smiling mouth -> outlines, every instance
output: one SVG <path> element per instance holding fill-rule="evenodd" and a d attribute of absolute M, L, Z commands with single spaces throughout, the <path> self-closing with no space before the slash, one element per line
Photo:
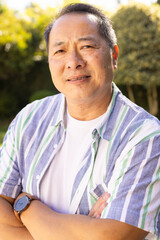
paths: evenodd
<path fill-rule="evenodd" d="M 89 76 L 80 76 L 78 77 L 72 77 L 67 80 L 68 81 L 76 81 L 85 80 L 91 77 Z"/>

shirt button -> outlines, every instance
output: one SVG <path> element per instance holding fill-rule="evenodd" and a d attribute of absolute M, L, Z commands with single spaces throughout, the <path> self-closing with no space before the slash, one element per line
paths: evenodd
<path fill-rule="evenodd" d="M 37 175 L 36 178 L 38 181 L 40 179 L 40 175 Z"/>
<path fill-rule="evenodd" d="M 58 146 L 56 143 L 54 146 L 54 148 L 55 150 Z"/>

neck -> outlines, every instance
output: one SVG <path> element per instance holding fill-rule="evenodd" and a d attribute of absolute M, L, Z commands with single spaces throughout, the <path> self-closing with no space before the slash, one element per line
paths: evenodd
<path fill-rule="evenodd" d="M 110 103 L 112 97 L 112 93 L 111 92 L 110 96 L 103 98 L 103 102 L 101 99 L 90 102 L 85 102 L 87 101 L 81 102 L 82 101 L 77 102 L 73 101 L 70 101 L 67 99 L 66 98 L 68 110 L 70 115 L 74 118 L 83 121 L 88 121 L 96 118 L 100 116 L 106 112 Z"/>

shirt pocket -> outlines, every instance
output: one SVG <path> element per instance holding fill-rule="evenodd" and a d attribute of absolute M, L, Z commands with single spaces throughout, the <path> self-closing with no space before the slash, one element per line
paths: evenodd
<path fill-rule="evenodd" d="M 109 192 L 108 191 L 107 187 L 105 183 L 101 183 L 97 184 L 91 189 L 89 193 L 90 193 L 91 196 L 97 200 L 98 200 L 101 195 L 105 192 Z"/>

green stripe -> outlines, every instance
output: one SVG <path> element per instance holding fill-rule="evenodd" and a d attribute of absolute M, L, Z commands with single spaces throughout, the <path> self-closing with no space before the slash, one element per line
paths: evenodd
<path fill-rule="evenodd" d="M 0 186 L 1 188 L 2 184 L 7 177 L 7 176 L 10 171 L 11 165 L 12 165 L 13 157 L 15 153 L 14 148 L 15 150 L 15 144 L 13 144 L 13 146 L 10 158 L 9 159 L 9 163 L 7 168 L 5 172 L 3 177 L 2 177 L 0 182 Z M 22 115 L 19 121 L 17 135 L 17 147 L 19 151 L 19 149 L 20 135 L 21 131 L 22 117 Z M 11 127 L 10 130 L 9 129 L 7 135 L 10 135 L 11 133 Z M 26 120 L 24 125 L 24 127 L 27 122 Z M 34 108 L 32 112 L 35 110 Z"/>
<path fill-rule="evenodd" d="M 154 219 L 154 234 L 156 234 L 157 230 L 157 226 L 156 225 L 158 220 L 157 219 L 158 215 L 160 211 L 160 205 L 159 208 L 157 210 L 156 215 Z M 156 222 L 156 220 L 157 220 L 157 221 Z"/>
<path fill-rule="evenodd" d="M 6 179 L 11 167 L 13 156 L 15 152 L 16 151 L 12 150 L 11 157 L 8 159 L 10 159 L 9 164 L 5 172 L 3 177 L 1 178 L 0 182 L 0 186 L 1 188 L 2 184 L 4 181 Z M 14 145 L 13 148 L 14 150 Z"/>
<path fill-rule="evenodd" d="M 120 118 L 120 121 L 118 123 L 117 127 L 116 127 L 112 137 L 111 138 L 110 142 L 109 143 L 107 152 L 106 157 L 106 166 L 107 166 L 110 153 L 112 145 L 113 145 L 113 141 L 114 137 L 117 132 L 117 130 L 118 130 L 120 125 L 124 119 L 126 115 L 126 112 L 128 107 L 126 106 L 124 109 Z M 103 176 L 103 180 L 105 180 L 106 174 Z"/>
<path fill-rule="evenodd" d="M 28 192 L 31 192 L 29 191 L 31 186 L 31 182 L 35 168 L 37 163 L 39 159 L 39 157 L 41 153 L 45 147 L 47 143 L 50 139 L 52 135 L 56 128 L 55 126 L 54 128 L 50 133 L 46 139 L 45 139 L 43 144 L 42 145 L 42 146 L 39 151 L 38 155 L 32 167 L 29 178 L 28 185 Z"/>
<path fill-rule="evenodd" d="M 90 191 L 91 188 L 92 189 L 94 185 L 93 182 L 93 173 L 94 165 L 97 153 L 97 148 L 98 150 L 99 143 L 98 141 L 94 141 L 94 143 L 92 145 L 95 153 L 94 156 L 94 161 L 92 169 L 91 174 L 89 181 L 88 187 L 87 190 Z M 97 200 L 98 199 L 93 198 L 92 194 L 90 194 L 90 192 L 89 193 L 90 197 L 89 199 L 92 206 L 93 206 L 93 205 Z M 70 204 L 72 203 L 76 193 L 76 190 L 74 194 L 74 195 L 71 200 Z M 78 190 L 79 186 L 81 183 L 84 177 L 84 175 L 81 180 L 81 181 L 78 186 L 77 188 Z"/>
<path fill-rule="evenodd" d="M 116 189 L 119 184 L 121 177 L 124 176 L 124 171 L 126 168 L 128 162 L 132 154 L 132 150 L 130 150 L 127 155 L 127 157 L 123 162 L 122 166 L 118 179 L 115 184 L 115 188 L 114 188 L 111 198 L 111 202 L 113 199 L 114 195 L 116 191 Z"/>
<path fill-rule="evenodd" d="M 160 178 L 160 166 L 158 170 L 158 172 L 157 170 L 155 181 L 153 182 L 152 183 L 149 189 L 148 195 L 147 198 L 147 203 L 145 207 L 144 206 L 144 210 L 142 218 L 141 228 L 144 229 L 145 221 L 146 221 L 146 217 L 148 209 L 148 205 L 149 205 L 151 201 L 151 197 L 153 188 L 153 186 Z"/>
<path fill-rule="evenodd" d="M 115 99 L 117 95 L 116 93 L 114 96 L 113 94 L 113 100 L 112 98 L 111 106 L 108 117 L 109 118 L 113 110 L 115 103 Z"/>
<path fill-rule="evenodd" d="M 140 125 L 136 130 L 134 133 L 134 136 L 138 134 L 138 132 L 142 129 L 143 125 Z M 130 138 L 131 139 L 134 137 Z M 133 135 L 132 134 L 132 136 L 133 136 Z"/>
<path fill-rule="evenodd" d="M 115 89 L 115 88 L 114 86 L 114 90 L 112 99 L 110 111 L 108 115 L 108 119 L 109 118 L 115 104 L 115 99 L 117 95 L 117 93 Z M 104 127 L 103 125 L 102 128 L 101 126 L 99 133 L 100 131 L 100 135 L 102 135 L 102 131 Z"/>
<path fill-rule="evenodd" d="M 94 161 L 92 170 L 90 179 L 90 183 L 89 186 L 90 184 L 89 191 L 91 188 L 92 190 L 94 186 L 93 175 L 94 165 L 96 157 L 99 144 L 99 142 L 94 142 L 93 145 L 94 150 L 95 154 L 94 157 Z M 91 205 L 92 207 L 97 200 L 91 193 L 90 196 Z"/>
<path fill-rule="evenodd" d="M 120 118 L 120 120 L 118 124 L 112 137 L 113 140 L 113 136 L 114 137 L 116 133 L 119 128 L 120 125 L 124 119 L 125 115 L 126 117 L 126 112 L 128 108 L 127 105 L 124 109 Z"/>
<path fill-rule="evenodd" d="M 125 176 L 124 175 L 124 172 L 128 163 L 129 160 L 132 154 L 132 148 L 128 153 L 126 158 L 123 162 L 121 170 L 118 178 L 115 184 L 115 186 L 111 196 L 110 197 L 108 202 L 111 202 L 113 199 L 118 186 L 119 186 L 119 184 L 121 177 Z M 103 215 L 105 215 L 107 210 L 107 207 L 104 211 Z"/>
<path fill-rule="evenodd" d="M 1 178 L 0 182 L 0 186 L 1 188 L 2 184 L 6 178 L 10 170 L 12 162 L 13 156 L 15 152 L 14 150 L 15 146 L 15 144 L 13 144 L 13 148 L 11 153 L 11 157 L 9 158 L 10 160 L 7 168 L 5 172 L 3 177 Z M 10 128 L 7 133 L 7 138 L 8 136 L 9 135 L 11 134 L 11 128 Z M 6 142 L 5 145 L 4 143 L 2 147 L 5 147 L 6 146 Z M 2 150 L 2 155 L 1 155 L 3 158 L 3 152 Z M 2 162 L 2 157 L 1 160 Z"/>
<path fill-rule="evenodd" d="M 33 114 L 37 109 L 41 102 L 42 101 L 38 101 L 34 108 L 33 109 L 24 122 L 23 126 L 23 130 L 24 129 L 28 122 L 31 118 Z"/>
<path fill-rule="evenodd" d="M 2 147 L 0 149 L 1 149 L 1 153 L 0 164 L 1 164 L 3 156 L 4 156 L 3 152 L 3 148 L 7 147 L 6 146 L 6 142 L 4 143 L 3 143 Z"/>
<path fill-rule="evenodd" d="M 22 114 L 18 123 L 17 138 L 17 149 L 19 152 L 19 148 L 20 144 L 19 145 L 20 141 L 20 135 L 22 132 L 22 131 L 25 127 L 33 115 L 34 113 L 37 109 L 41 102 L 42 101 L 38 101 L 38 102 L 33 109 L 26 119 L 23 124 L 23 128 L 21 125 L 22 125 L 22 120 L 23 116 Z"/>
<path fill-rule="evenodd" d="M 89 198 L 91 206 L 92 206 L 96 203 L 97 199 L 89 192 L 89 196 L 91 196 Z M 92 186 L 92 188 L 93 188 L 93 187 Z"/>
<path fill-rule="evenodd" d="M 17 149 L 19 152 L 19 147 L 20 143 L 19 145 L 20 139 L 21 128 L 22 120 L 22 116 L 21 116 L 19 121 L 18 124 L 17 137 Z"/>
<path fill-rule="evenodd" d="M 7 147 L 6 146 L 6 141 L 5 139 L 5 143 L 3 138 L 3 143 L 0 149 L 1 149 L 1 153 L 0 164 L 2 162 L 3 152 L 3 148 Z M 6 133 L 7 134 L 5 135 L 7 140 L 8 137 L 11 133 L 11 127 L 13 126 L 11 126 Z"/>
<path fill-rule="evenodd" d="M 157 135 L 158 134 L 160 134 L 160 130 L 158 130 L 154 132 L 149 135 L 141 140 L 140 143 L 149 139 Z"/>

